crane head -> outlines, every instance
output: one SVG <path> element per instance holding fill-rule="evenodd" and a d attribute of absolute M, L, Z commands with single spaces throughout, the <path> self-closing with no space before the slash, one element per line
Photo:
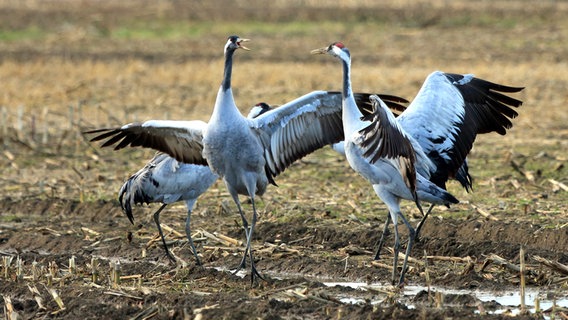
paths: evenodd
<path fill-rule="evenodd" d="M 247 42 L 251 40 L 249 39 L 245 39 L 235 35 L 233 35 L 228 37 L 227 43 L 225 46 L 225 52 L 230 49 L 232 50 L 243 49 L 249 51 L 250 49 L 241 44 L 243 43 L 241 42 Z"/>
<path fill-rule="evenodd" d="M 337 57 L 343 60 L 349 60 L 350 56 L 349 52 L 347 48 L 342 42 L 334 42 L 328 46 L 317 49 L 312 50 L 310 54 L 328 54 L 332 56 Z"/>
<path fill-rule="evenodd" d="M 261 103 L 258 103 L 252 107 L 247 117 L 247 118 L 252 119 L 257 117 L 272 109 L 272 107 L 268 104 L 264 102 L 259 102 Z"/>

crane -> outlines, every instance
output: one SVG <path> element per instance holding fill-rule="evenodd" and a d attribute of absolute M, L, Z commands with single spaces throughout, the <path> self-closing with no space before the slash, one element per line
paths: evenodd
<path fill-rule="evenodd" d="M 522 102 L 505 95 L 500 92 L 519 92 L 522 88 L 504 86 L 476 78 L 472 75 L 460 75 L 436 71 L 429 75 L 416 97 L 405 111 L 397 118 L 388 112 L 380 98 L 372 95 L 373 115 L 363 117 L 354 106 L 351 78 L 351 54 L 341 41 L 313 50 L 311 54 L 327 54 L 340 59 L 343 69 L 343 123 L 345 135 L 345 153 L 350 166 L 373 185 L 374 190 L 387 206 L 389 212 L 375 256 L 377 260 L 391 219 L 394 225 L 395 238 L 392 280 L 394 285 L 400 241 L 398 234 L 398 216 L 409 230 L 408 244 L 398 284 L 403 285 L 407 261 L 416 233 L 401 213 L 399 203 L 401 199 L 413 200 L 422 213 L 420 201 L 447 205 L 459 202 L 456 198 L 445 190 L 445 183 L 451 177 L 455 177 L 461 182 L 471 185 L 466 159 L 477 134 L 495 131 L 503 135 L 512 125 L 509 119 L 517 116 L 517 112 L 511 107 L 519 107 Z M 424 214 L 419 228 L 428 214 Z"/>
<path fill-rule="evenodd" d="M 502 85 L 478 78 L 471 74 L 458 74 L 433 71 L 425 80 L 421 88 L 407 109 L 395 120 L 415 141 L 414 145 L 425 153 L 431 162 L 424 168 L 424 175 L 437 186 L 446 189 L 446 182 L 450 179 L 457 179 L 464 189 L 469 192 L 473 187 L 473 181 L 469 173 L 467 157 L 478 134 L 483 134 L 495 132 L 502 136 L 513 126 L 512 119 L 519 115 L 515 109 L 522 105 L 522 101 L 505 94 L 521 92 L 525 87 L 515 87 Z M 417 226 L 416 231 L 417 236 L 435 205 L 432 203 Z M 379 259 L 380 250 L 384 237 L 384 233 L 380 241 L 374 258 Z M 390 219 L 387 215 L 387 226 Z"/>
<path fill-rule="evenodd" d="M 141 169 L 129 177 L 119 190 L 119 200 L 122 209 L 131 223 L 135 223 L 132 211 L 133 204 L 163 203 L 155 213 L 153 217 L 163 244 L 166 255 L 169 259 L 175 262 L 174 258 L 168 249 L 159 219 L 161 213 L 168 204 L 184 201 L 187 209 L 187 214 L 185 226 L 185 232 L 197 265 L 202 265 L 197 253 L 191 234 L 190 221 L 193 208 L 199 196 L 205 192 L 219 178 L 206 166 L 182 163 L 163 153 L 158 153 Z M 262 102 L 252 107 L 247 117 L 252 119 L 271 109 L 270 105 Z"/>
<path fill-rule="evenodd" d="M 91 141 L 105 140 L 102 147 L 114 145 L 117 150 L 129 146 L 142 146 L 164 152 L 181 162 L 208 165 L 214 173 L 222 178 L 239 211 L 247 240 L 245 251 L 237 270 L 246 267 L 247 254 L 251 265 L 251 285 L 256 277 L 262 278 L 256 268 L 251 243 L 257 219 L 255 198 L 265 193 L 268 183 L 276 185 L 274 178 L 295 161 L 315 150 L 343 139 L 343 132 L 341 124 L 341 95 L 323 91 L 314 91 L 289 102 L 254 119 L 248 119 L 241 114 L 235 103 L 231 87 L 231 78 L 234 52 L 239 49 L 249 50 L 241 44 L 250 40 L 230 35 L 224 47 L 225 64 L 223 77 L 209 123 L 194 121 L 150 120 L 142 123 L 133 123 L 117 128 L 90 130 L 84 133 L 97 134 Z M 239 194 L 250 197 L 253 212 L 250 226 L 242 209 Z M 361 103 L 368 103 L 368 94 L 362 94 L 353 98 Z"/>
<path fill-rule="evenodd" d="M 151 203 L 162 203 L 158 210 L 152 215 L 160 236 L 167 256 L 170 260 L 175 261 L 167 246 L 159 219 L 160 214 L 167 205 L 180 201 L 184 201 L 187 209 L 187 214 L 185 226 L 185 232 L 197 265 L 201 265 L 191 234 L 190 222 L 191 218 L 191 213 L 198 197 L 207 190 L 218 178 L 207 166 L 181 163 L 164 153 L 158 153 L 141 169 L 132 175 L 122 186 L 119 191 L 119 200 L 122 210 L 127 216 L 131 223 L 135 223 L 131 208 L 134 204 Z"/>

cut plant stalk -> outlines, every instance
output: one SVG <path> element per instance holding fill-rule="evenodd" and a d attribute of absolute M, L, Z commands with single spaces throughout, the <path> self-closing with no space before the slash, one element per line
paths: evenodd
<path fill-rule="evenodd" d="M 523 246 L 521 245 L 519 254 L 520 262 L 520 300 L 521 308 L 520 312 L 523 314 L 527 314 L 528 310 L 526 309 L 525 290 L 526 283 L 525 282 L 526 265 L 525 264 L 525 254 Z"/>

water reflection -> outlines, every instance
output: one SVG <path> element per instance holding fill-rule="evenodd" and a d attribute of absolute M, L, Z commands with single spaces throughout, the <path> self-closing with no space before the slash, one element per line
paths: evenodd
<path fill-rule="evenodd" d="M 493 311 L 485 311 L 489 314 L 497 314 L 507 312 L 512 315 L 516 315 L 520 313 L 520 306 L 521 302 L 520 291 L 516 289 L 498 291 L 480 290 L 465 290 L 453 289 L 433 286 L 429 289 L 433 296 L 435 292 L 445 295 L 468 295 L 477 299 L 482 302 L 495 302 L 501 307 Z M 527 288 L 525 291 L 525 303 L 528 311 L 532 313 L 536 313 L 535 304 L 538 298 L 541 312 L 551 309 L 555 303 L 557 307 L 568 308 L 568 292 L 563 293 L 559 296 L 550 295 L 550 291 L 536 288 Z M 373 284 L 369 285 L 361 282 L 323 282 L 328 287 L 339 286 L 360 290 L 386 293 L 393 290 L 393 287 L 379 284 Z M 428 288 L 423 286 L 415 286 L 407 285 L 399 295 L 405 297 L 410 301 L 422 291 L 428 291 Z M 338 299 L 344 303 L 349 303 L 356 304 L 369 302 L 369 301 L 362 298 L 343 296 Z M 377 304 L 383 301 L 384 297 L 381 299 L 370 300 L 371 304 Z M 414 304 L 408 304 L 407 307 L 414 308 Z"/>

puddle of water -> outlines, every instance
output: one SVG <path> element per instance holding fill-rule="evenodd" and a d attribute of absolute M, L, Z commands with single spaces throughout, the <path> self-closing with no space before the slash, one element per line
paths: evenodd
<path fill-rule="evenodd" d="M 488 313 L 499 314 L 509 310 L 513 315 L 520 314 L 520 305 L 521 299 L 519 290 L 502 291 L 466 290 L 451 289 L 440 287 L 429 287 L 432 292 L 439 292 L 445 295 L 449 294 L 462 295 L 471 295 L 483 302 L 495 301 L 503 308 L 495 311 L 488 311 Z M 568 308 L 568 295 L 561 297 L 557 297 L 555 301 L 547 297 L 546 293 L 542 293 L 536 289 L 529 288 L 525 292 L 525 300 L 527 308 L 531 313 L 535 313 L 535 301 L 538 297 L 540 305 L 540 310 L 543 311 L 552 307 L 554 303 L 559 307 L 563 307 Z M 353 289 L 364 290 L 372 289 L 376 291 L 390 291 L 392 287 L 378 284 L 367 285 L 366 283 L 356 282 L 323 282 L 328 287 L 339 286 L 348 287 Z M 405 286 L 402 294 L 406 297 L 413 297 L 421 291 L 429 289 L 427 287 L 419 286 Z M 364 299 L 353 297 L 341 297 L 339 300 L 345 303 L 353 303 L 351 304 L 365 303 Z M 379 300 L 373 300 L 370 304 L 376 304 L 382 302 Z M 410 308 L 414 308 L 414 305 L 406 305 Z"/>
<path fill-rule="evenodd" d="M 506 312 L 510 312 L 514 315 L 520 314 L 520 293 L 518 289 L 513 289 L 506 291 L 462 290 L 431 286 L 430 291 L 435 292 L 439 292 L 445 295 L 451 294 L 458 295 L 470 295 L 484 302 L 496 301 L 503 308 L 493 311 L 487 311 L 487 313 L 494 314 L 498 314 Z M 528 288 L 525 292 L 525 300 L 527 309 L 532 313 L 536 312 L 535 305 L 535 300 L 539 298 L 540 310 L 543 311 L 549 309 L 555 304 L 559 307 L 568 308 L 568 292 L 561 297 L 557 297 L 555 302 L 546 296 L 547 290 L 539 290 L 532 288 Z M 327 282 L 323 279 L 319 279 L 325 285 L 329 287 L 338 286 L 346 287 L 358 290 L 382 292 L 392 292 L 392 286 L 380 284 L 369 284 L 362 282 Z M 403 296 L 410 299 L 417 295 L 419 292 L 428 290 L 428 288 L 423 286 L 413 286 L 409 285 L 404 287 Z M 352 296 L 346 296 L 342 295 L 337 299 L 344 303 L 354 304 L 367 303 L 369 301 L 365 299 Z M 213 269 L 220 271 L 233 273 L 235 270 L 219 267 L 213 267 Z M 240 270 L 235 274 L 243 279 L 247 274 L 247 270 Z M 271 276 L 277 279 L 287 278 L 291 274 L 281 275 L 272 274 Z M 370 301 L 371 304 L 380 304 L 384 300 L 376 299 Z M 415 308 L 414 304 L 407 304 L 407 308 Z M 545 314 L 545 319 L 550 319 Z M 479 311 L 474 312 L 479 313 Z"/>
<path fill-rule="evenodd" d="M 335 286 L 350 287 L 348 288 L 358 289 L 367 287 L 367 285 L 366 283 L 356 282 L 324 282 L 324 285 L 331 287 Z"/>
<path fill-rule="evenodd" d="M 226 272 L 231 273 L 241 278 L 244 278 L 247 274 L 247 270 L 243 270 L 243 269 L 240 270 L 235 273 L 236 269 L 230 269 L 222 267 L 212 267 L 210 268 L 221 272 Z"/>

